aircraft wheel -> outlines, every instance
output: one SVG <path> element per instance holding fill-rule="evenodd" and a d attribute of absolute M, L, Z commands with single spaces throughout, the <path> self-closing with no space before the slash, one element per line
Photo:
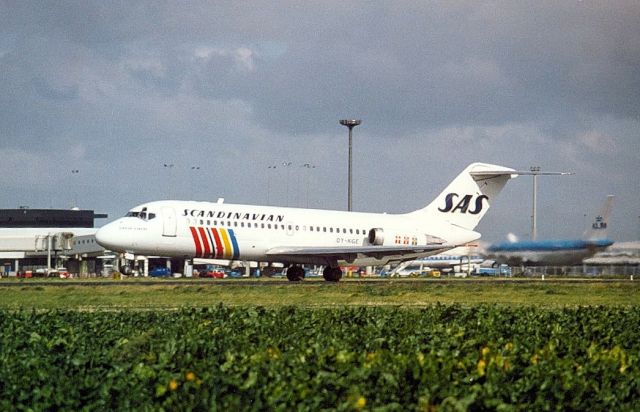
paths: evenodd
<path fill-rule="evenodd" d="M 305 273 L 303 268 L 299 266 L 292 266 L 287 269 L 287 273 L 286 275 L 288 280 L 291 281 L 301 281 L 305 278 Z"/>
<path fill-rule="evenodd" d="M 342 275 L 342 270 L 338 267 L 326 267 L 323 272 L 323 276 L 325 280 L 326 281 L 333 282 L 337 282 L 341 279 Z"/>

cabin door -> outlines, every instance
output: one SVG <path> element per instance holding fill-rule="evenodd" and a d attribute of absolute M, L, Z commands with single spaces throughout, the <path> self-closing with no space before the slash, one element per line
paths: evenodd
<path fill-rule="evenodd" d="M 168 237 L 176 237 L 177 225 L 176 214 L 175 209 L 168 207 L 162 207 L 163 225 L 163 236 Z"/>

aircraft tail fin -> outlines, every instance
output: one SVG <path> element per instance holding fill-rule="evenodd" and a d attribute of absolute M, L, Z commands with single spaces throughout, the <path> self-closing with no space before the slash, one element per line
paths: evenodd
<path fill-rule="evenodd" d="M 591 240 L 606 239 L 607 237 L 608 224 L 610 215 L 613 207 L 613 203 L 614 195 L 608 195 L 602 208 L 599 213 L 595 218 L 590 228 L 587 229 L 586 234 L 586 239 Z"/>
<path fill-rule="evenodd" d="M 485 214 L 496 197 L 508 181 L 521 173 L 506 167 L 482 163 L 473 163 L 457 176 L 435 200 L 424 208 L 413 213 L 436 217 L 443 219 L 454 225 L 470 230 L 474 229 Z"/>

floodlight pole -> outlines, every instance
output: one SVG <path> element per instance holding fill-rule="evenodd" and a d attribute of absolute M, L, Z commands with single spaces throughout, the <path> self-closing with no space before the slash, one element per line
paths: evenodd
<path fill-rule="evenodd" d="M 531 166 L 530 169 L 533 175 L 533 193 L 532 200 L 533 198 L 532 214 L 532 221 L 531 240 L 537 240 L 537 180 L 538 174 L 541 170 L 540 166 Z"/>
<path fill-rule="evenodd" d="M 349 135 L 348 158 L 348 211 L 352 211 L 352 129 L 356 126 L 361 125 L 361 120 L 352 119 L 339 120 L 340 124 L 349 128 Z"/>

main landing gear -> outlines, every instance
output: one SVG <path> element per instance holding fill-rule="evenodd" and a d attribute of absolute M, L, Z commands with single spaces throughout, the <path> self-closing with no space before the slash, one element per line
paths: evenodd
<path fill-rule="evenodd" d="M 290 281 L 302 281 L 305 277 L 305 271 L 303 267 L 297 265 L 289 266 L 286 272 L 287 279 Z M 334 267 L 326 266 L 323 271 L 323 276 L 326 281 L 333 282 L 338 282 L 342 277 L 342 270 L 338 267 Z"/>
<path fill-rule="evenodd" d="M 332 267 L 328 266 L 324 268 L 323 272 L 323 276 L 326 281 L 334 282 L 338 282 L 341 279 L 342 275 L 342 270 L 338 267 Z"/>
<path fill-rule="evenodd" d="M 301 281 L 303 280 L 305 276 L 305 271 L 303 267 L 295 265 L 297 266 L 290 266 L 287 270 L 286 275 L 288 280 L 291 281 Z"/>

